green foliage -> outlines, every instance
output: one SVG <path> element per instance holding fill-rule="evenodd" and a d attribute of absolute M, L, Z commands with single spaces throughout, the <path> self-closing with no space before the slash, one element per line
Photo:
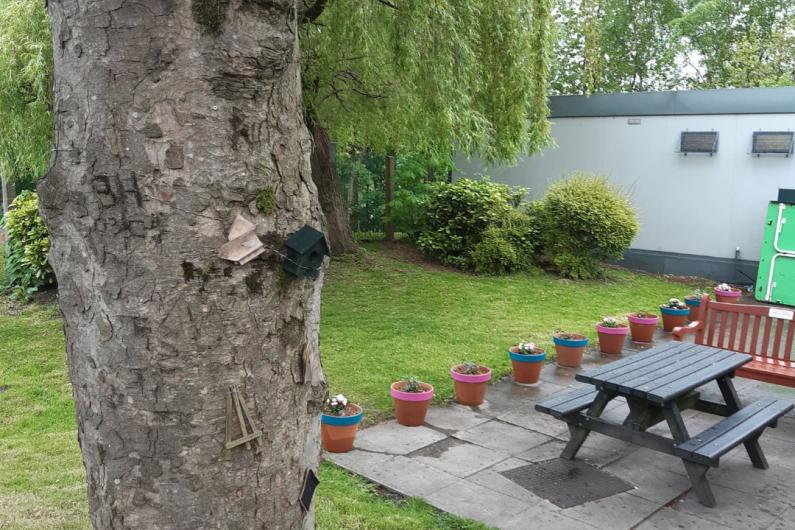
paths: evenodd
<path fill-rule="evenodd" d="M 54 283 L 54 276 L 47 260 L 50 239 L 42 218 L 39 216 L 37 194 L 27 191 L 21 194 L 15 199 L 3 221 L 8 234 L 8 239 L 6 248 L 5 271 L 8 283 L 8 287 L 12 289 L 12 297 L 19 299 L 26 299 L 38 289 Z"/>
<path fill-rule="evenodd" d="M 482 239 L 475 245 L 470 254 L 470 260 L 476 272 L 490 274 L 502 275 L 518 271 L 529 271 L 535 269 L 535 252 L 540 236 L 540 228 L 537 215 L 528 211 L 521 211 L 517 209 L 511 209 L 504 218 L 500 219 L 500 224 L 487 228 L 483 233 Z"/>
<path fill-rule="evenodd" d="M 549 142 L 546 100 L 551 16 L 549 0 L 464 0 L 365 2 L 358 0 L 338 0 L 327 3 L 319 19 L 303 24 L 300 32 L 303 65 L 304 99 L 310 115 L 325 127 L 343 151 L 354 145 L 367 147 L 378 153 L 419 153 L 434 157 L 447 157 L 456 148 L 468 153 L 478 153 L 490 160 L 512 160 L 519 154 L 537 151 Z"/>
<path fill-rule="evenodd" d="M 49 25 L 43 2 L 35 0 L 3 0 L 0 4 L 0 93 L 0 173 L 7 179 L 25 182 L 29 185 L 43 175 L 49 162 L 52 130 L 52 49 Z"/>
<path fill-rule="evenodd" d="M 701 88 L 715 88 L 729 86 L 757 86 L 754 70 L 761 64 L 769 65 L 775 69 L 778 56 L 774 35 L 782 37 L 789 31 L 791 37 L 792 25 L 795 15 L 795 3 L 790 0 L 685 0 L 687 7 L 686 13 L 671 26 L 676 34 L 688 42 L 691 50 L 699 56 L 701 71 L 693 75 L 689 81 L 689 85 Z M 746 64 L 739 63 L 740 53 L 747 54 L 749 48 L 757 48 L 758 56 L 745 58 L 751 60 Z M 738 75 L 738 69 L 748 73 L 751 79 L 744 79 L 742 75 Z M 780 55 L 787 60 L 786 55 Z"/>
<path fill-rule="evenodd" d="M 517 215 L 513 211 L 520 203 L 525 190 L 483 180 L 458 179 L 454 184 L 440 183 L 435 186 L 429 198 L 423 205 L 421 231 L 417 240 L 417 245 L 422 251 L 439 259 L 442 263 L 466 269 L 472 267 L 472 254 L 488 229 L 501 227 L 506 219 L 515 220 Z M 503 232 L 489 232 L 489 241 L 477 252 L 478 260 L 484 267 L 488 261 L 501 262 L 505 260 L 504 245 L 496 240 L 506 240 L 510 230 Z M 500 255 L 492 259 L 486 259 L 486 253 L 495 248 Z"/>
<path fill-rule="evenodd" d="M 401 391 L 411 393 L 419 393 L 424 391 L 421 380 L 415 376 L 409 376 L 404 379 L 404 383 L 400 389 Z"/>
<path fill-rule="evenodd" d="M 604 271 L 602 261 L 620 258 L 638 231 L 639 227 L 635 212 L 626 196 L 612 186 L 606 178 L 581 173 L 551 186 L 540 205 L 545 256 L 560 273 L 571 278 L 587 279 L 601 277 Z"/>
<path fill-rule="evenodd" d="M 276 207 L 276 195 L 273 187 L 265 187 L 256 196 L 255 204 L 258 210 L 266 215 L 270 215 Z"/>
<path fill-rule="evenodd" d="M 355 154 L 338 153 L 336 161 L 343 189 L 343 196 L 347 198 L 351 228 L 356 232 L 382 232 L 385 220 L 385 192 L 384 171 L 385 157 L 373 154 L 356 152 Z M 415 236 L 419 229 L 421 206 L 426 199 L 433 183 L 446 179 L 450 164 L 449 157 L 439 160 L 430 160 L 420 155 L 396 156 L 395 173 L 393 177 L 393 192 L 391 220 L 397 232 Z"/>

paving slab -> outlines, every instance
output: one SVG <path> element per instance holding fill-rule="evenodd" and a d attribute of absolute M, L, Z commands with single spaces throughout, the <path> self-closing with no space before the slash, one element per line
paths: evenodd
<path fill-rule="evenodd" d="M 592 530 L 598 528 L 581 521 L 567 517 L 554 509 L 558 508 L 547 501 L 543 502 L 521 513 L 501 527 L 506 530 L 527 530 L 532 528 L 556 530 Z"/>
<path fill-rule="evenodd" d="M 626 456 L 638 448 L 626 445 L 621 442 L 617 441 L 620 445 L 614 447 L 591 445 L 583 445 L 577 454 L 577 458 L 597 467 L 601 467 Z M 551 441 L 519 454 L 518 457 L 529 462 L 539 462 L 555 458 L 559 458 L 566 444 L 566 441 L 554 439 Z"/>
<path fill-rule="evenodd" d="M 453 434 L 455 438 L 513 455 L 520 453 L 551 440 L 549 436 L 522 428 L 514 425 L 497 420 L 492 420 L 466 430 L 459 431 Z"/>
<path fill-rule="evenodd" d="M 544 499 L 534 494 L 501 474 L 501 472 L 525 466 L 528 462 L 517 458 L 509 458 L 490 467 L 468 477 L 467 480 L 530 504 L 535 504 L 543 502 L 548 503 Z M 557 508 L 549 502 L 551 507 Z"/>
<path fill-rule="evenodd" d="M 779 517 L 767 530 L 791 530 L 795 524 L 795 508 L 789 506 Z"/>
<path fill-rule="evenodd" d="M 609 472 L 630 483 L 635 488 L 627 492 L 645 499 L 660 504 L 666 504 L 680 496 L 691 488 L 691 484 L 688 477 L 684 475 L 684 466 L 676 459 L 671 457 L 668 462 L 672 467 L 677 466 L 682 469 L 683 475 L 650 466 L 637 458 L 632 458 L 634 454 L 626 458 L 622 458 L 603 467 L 602 470 Z"/>
<path fill-rule="evenodd" d="M 661 505 L 628 493 L 620 493 L 615 495 L 562 510 L 561 514 L 599 528 L 614 530 L 629 530 L 647 518 L 658 510 Z"/>
<path fill-rule="evenodd" d="M 512 410 L 497 416 L 498 420 L 549 436 L 561 439 L 568 439 L 568 429 L 565 423 L 555 418 L 548 414 L 541 413 L 536 411 L 532 408 L 524 407 Z"/>
<path fill-rule="evenodd" d="M 461 480 L 447 487 L 437 491 L 425 497 L 425 501 L 442 510 L 473 519 L 498 528 L 504 528 L 519 514 L 532 507 L 532 503 L 522 501 L 471 481 Z"/>
<path fill-rule="evenodd" d="M 425 423 L 430 426 L 438 430 L 441 430 L 450 434 L 457 431 L 468 429 L 489 421 L 489 417 L 478 413 L 470 407 L 455 404 L 455 405 L 440 407 L 432 407 L 428 410 Z"/>
<path fill-rule="evenodd" d="M 792 455 L 785 459 L 789 461 L 789 466 L 781 465 L 779 457 L 771 461 L 769 451 L 766 455 L 770 466 L 767 470 L 757 469 L 752 466 L 747 454 L 744 449 L 730 458 L 722 458 L 719 467 L 709 471 L 708 476 L 711 483 L 747 493 L 752 494 L 786 503 L 795 502 L 793 491 L 795 484 L 795 474 L 793 470 Z M 793 528 L 795 528 L 795 521 L 793 521 Z"/>
<path fill-rule="evenodd" d="M 694 530 L 725 530 L 724 526 L 692 515 L 674 510 L 670 508 L 664 507 L 639 524 L 635 530 L 669 530 L 673 529 Z"/>
<path fill-rule="evenodd" d="M 470 476 L 510 457 L 510 454 L 452 438 L 448 438 L 410 454 L 411 459 L 462 478 Z"/>
<path fill-rule="evenodd" d="M 388 422 L 360 430 L 356 437 L 355 448 L 373 452 L 381 452 L 394 455 L 403 455 L 447 438 L 445 434 L 424 426 L 410 427 L 402 426 L 393 420 Z"/>
<path fill-rule="evenodd" d="M 673 505 L 674 509 L 687 513 L 736 530 L 765 529 L 772 525 L 789 506 L 781 502 L 728 488 L 715 484 L 711 484 L 712 489 L 718 505 L 713 508 L 705 507 L 698 502 L 695 494 L 692 490 L 682 499 Z"/>

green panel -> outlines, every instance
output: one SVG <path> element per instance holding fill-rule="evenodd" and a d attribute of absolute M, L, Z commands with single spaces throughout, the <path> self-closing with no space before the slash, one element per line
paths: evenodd
<path fill-rule="evenodd" d="M 766 216 L 764 238 L 762 245 L 755 294 L 756 300 L 795 306 L 795 205 L 785 205 L 781 207 L 779 202 L 770 202 Z M 776 234 L 778 226 L 779 212 L 781 212 L 782 224 L 776 245 Z M 772 285 L 768 298 L 768 287 L 769 281 Z M 771 280 L 771 267 L 773 271 Z"/>

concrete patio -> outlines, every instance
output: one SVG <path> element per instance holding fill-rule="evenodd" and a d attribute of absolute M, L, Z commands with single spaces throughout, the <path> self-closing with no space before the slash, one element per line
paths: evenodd
<path fill-rule="evenodd" d="M 519 485 L 504 474 L 509 470 L 557 459 L 569 436 L 565 423 L 534 410 L 534 403 L 582 385 L 573 378 L 577 370 L 545 365 L 539 384 L 531 386 L 517 386 L 509 376 L 489 387 L 486 401 L 480 408 L 455 405 L 431 408 L 424 427 L 403 427 L 392 421 L 362 430 L 357 437 L 355 449 L 351 453 L 325 455 L 333 462 L 403 496 L 422 498 L 437 508 L 503 529 L 552 528 L 557 530 L 598 529 L 602 530 L 692 528 L 703 530 L 726 528 L 738 529 L 795 529 L 795 415 L 785 416 L 776 429 L 767 429 L 760 441 L 771 467 L 767 470 L 754 470 L 742 445 L 721 459 L 720 466 L 707 473 L 719 506 L 708 509 L 697 502 L 680 459 L 593 433 L 589 436 L 577 458 L 626 483 L 626 491 L 581 504 L 563 508 Z M 745 403 L 768 395 L 795 402 L 795 390 L 737 378 L 735 385 Z M 696 433 L 717 422 L 720 418 L 689 410 L 684 414 L 689 432 Z M 593 350 L 586 355 L 582 371 L 615 359 Z M 619 420 L 628 412 L 625 402 L 612 402 L 604 415 Z M 717 384 L 700 390 L 711 398 L 720 399 Z M 622 359 L 643 347 L 629 342 Z M 663 422 L 650 430 L 671 436 Z M 668 334 L 659 333 L 656 345 L 671 339 Z"/>

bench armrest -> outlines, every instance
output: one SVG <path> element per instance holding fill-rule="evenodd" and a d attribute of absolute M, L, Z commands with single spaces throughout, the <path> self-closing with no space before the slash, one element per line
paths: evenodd
<path fill-rule="evenodd" d="M 692 321 L 689 325 L 685 326 L 679 326 L 674 328 L 672 332 L 674 339 L 678 341 L 682 341 L 687 334 L 695 333 L 701 329 L 702 329 L 704 324 L 703 321 Z"/>

